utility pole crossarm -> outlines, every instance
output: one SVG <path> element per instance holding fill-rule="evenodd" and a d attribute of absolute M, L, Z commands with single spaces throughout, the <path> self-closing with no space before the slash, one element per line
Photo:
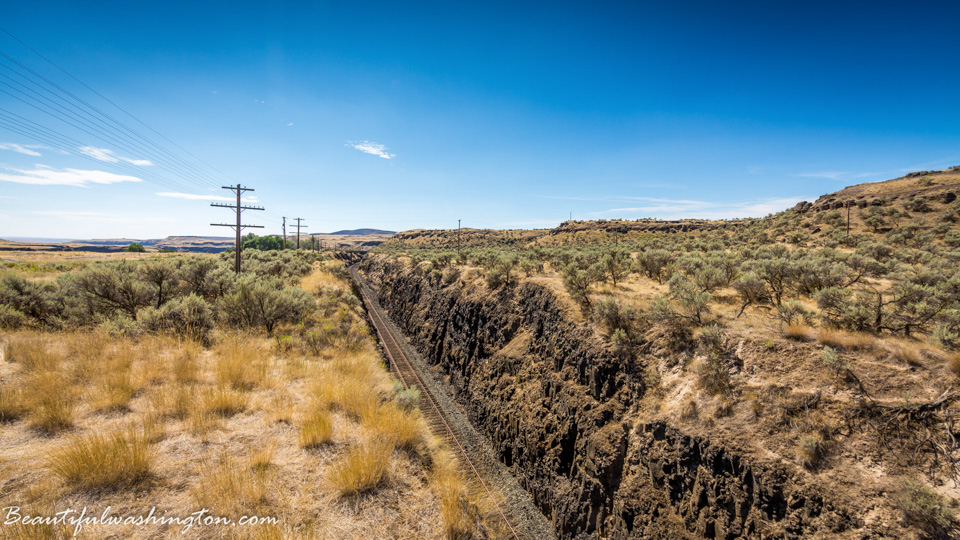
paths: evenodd
<path fill-rule="evenodd" d="M 255 191 L 251 188 L 245 188 L 238 184 L 235 186 L 222 186 L 222 188 L 235 192 L 236 196 L 236 204 L 211 203 L 212 207 L 230 208 L 236 212 L 236 225 L 221 223 L 222 224 L 211 223 L 211 226 L 222 226 L 234 228 L 236 234 L 235 247 L 235 271 L 239 274 L 241 270 L 241 230 L 245 228 L 264 228 L 264 226 L 256 225 L 243 225 L 241 221 L 241 215 L 243 210 L 264 210 L 264 207 L 254 206 L 244 206 L 241 201 L 241 193 L 247 191 Z"/>
<path fill-rule="evenodd" d="M 301 227 L 306 227 L 306 225 L 301 223 L 302 222 L 304 218 L 294 218 L 295 221 L 297 221 L 297 234 L 296 249 L 299 250 L 300 248 L 300 231 Z"/>
<path fill-rule="evenodd" d="M 262 207 L 248 206 L 240 206 L 224 204 L 216 203 L 211 203 L 211 207 L 219 207 L 235 209 L 240 208 L 238 209 L 245 210 L 266 210 Z"/>

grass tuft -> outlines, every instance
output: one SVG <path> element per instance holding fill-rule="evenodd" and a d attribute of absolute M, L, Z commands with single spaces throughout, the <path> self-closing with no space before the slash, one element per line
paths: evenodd
<path fill-rule="evenodd" d="M 434 466 L 430 479 L 430 487 L 437 498 L 443 523 L 444 534 L 448 538 L 470 538 L 475 530 L 478 517 L 475 509 L 475 505 L 471 503 L 470 494 L 463 480 L 459 474 L 449 453 L 443 453 L 434 462 Z"/>
<path fill-rule="evenodd" d="M 184 341 L 176 352 L 173 361 L 173 373 L 175 381 L 181 384 L 190 384 L 199 381 L 199 372 L 198 357 L 200 353 L 200 346 L 194 342 L 190 341 Z"/>
<path fill-rule="evenodd" d="M 256 470 L 235 459 L 224 456 L 210 466 L 206 466 L 201 469 L 201 477 L 192 494 L 199 508 L 209 508 L 212 514 L 229 515 L 248 515 L 259 513 L 269 502 L 270 475 L 264 470 Z"/>
<path fill-rule="evenodd" d="M 332 465 L 328 478 L 341 495 L 348 496 L 355 495 L 373 490 L 384 480 L 388 473 L 392 447 L 390 443 L 381 439 L 376 439 L 351 448 L 345 455 Z"/>
<path fill-rule="evenodd" d="M 898 342 L 887 343 L 887 348 L 894 359 L 901 361 L 912 367 L 918 367 L 922 365 L 923 361 L 923 353 L 922 348 L 912 343 Z"/>
<path fill-rule="evenodd" d="M 29 407 L 30 411 L 29 416 L 32 427 L 46 434 L 55 434 L 73 427 L 74 421 L 74 388 L 60 374 L 48 371 L 34 374 L 25 385 L 30 388 Z"/>
<path fill-rule="evenodd" d="M 26 413 L 27 409 L 24 400 L 23 390 L 19 387 L 15 387 L 8 384 L 0 384 L 0 422 L 11 422 L 19 419 Z"/>
<path fill-rule="evenodd" d="M 143 432 L 132 432 L 127 434 L 116 432 L 106 436 L 96 434 L 81 438 L 73 438 L 66 447 L 54 452 L 49 463 L 50 469 L 66 483 L 73 487 L 87 490 L 118 489 L 135 485 L 151 478 L 154 455 L 146 437 Z"/>
<path fill-rule="evenodd" d="M 784 336 L 790 339 L 801 341 L 812 341 L 815 337 L 814 330 L 808 325 L 800 323 L 789 323 L 784 328 Z"/>
<path fill-rule="evenodd" d="M 315 408 L 315 410 L 311 411 L 300 425 L 299 440 L 299 445 L 303 448 L 316 448 L 332 441 L 333 427 L 332 421 L 329 413 L 321 408 Z"/>
<path fill-rule="evenodd" d="M 820 465 L 826 454 L 825 449 L 825 441 L 820 433 L 811 433 L 800 437 L 797 448 L 797 453 L 802 465 L 809 470 L 815 469 Z"/>
<path fill-rule="evenodd" d="M 244 393 L 225 387 L 207 388 L 203 393 L 202 400 L 202 406 L 205 411 L 215 414 L 221 417 L 229 417 L 247 410 L 248 398 Z"/>
<path fill-rule="evenodd" d="M 846 332 L 824 328 L 820 328 L 817 332 L 816 338 L 822 344 L 836 348 L 841 348 L 847 350 L 870 350 L 874 348 L 876 344 L 876 339 L 869 334 L 857 332 Z"/>
<path fill-rule="evenodd" d="M 946 363 L 948 367 L 955 375 L 960 376 L 960 353 L 955 352 L 947 354 L 946 359 Z"/>
<path fill-rule="evenodd" d="M 232 339 L 224 340 L 217 349 L 217 359 L 215 369 L 217 380 L 221 385 L 228 385 L 236 390 L 249 391 L 263 381 L 266 375 L 266 364 L 260 360 L 258 346 L 248 340 L 237 336 Z"/>
<path fill-rule="evenodd" d="M 119 370 L 105 375 L 93 392 L 91 403 L 96 411 L 122 411 L 129 410 L 128 404 L 136 394 L 137 389 L 133 383 L 129 370 Z"/>
<path fill-rule="evenodd" d="M 368 408 L 364 413 L 361 420 L 362 424 L 391 445 L 397 448 L 412 451 L 417 449 L 423 440 L 424 427 L 418 415 L 406 412 L 391 401 L 382 405 Z"/>

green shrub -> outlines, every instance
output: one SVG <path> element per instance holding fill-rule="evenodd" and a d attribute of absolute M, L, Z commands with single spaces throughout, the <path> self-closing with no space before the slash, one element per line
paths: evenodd
<path fill-rule="evenodd" d="M 214 318 L 210 305 L 201 298 L 192 293 L 185 297 L 175 299 L 165 304 L 160 309 L 152 308 L 142 310 L 140 323 L 143 329 L 149 331 L 167 331 L 172 332 L 182 337 L 205 343 L 209 343 L 209 334 L 214 327 Z"/>
<path fill-rule="evenodd" d="M 644 274 L 662 284 L 664 279 L 669 273 L 668 269 L 673 263 L 675 259 L 674 255 L 669 251 L 662 249 L 653 249 L 639 253 L 637 257 L 637 262 Z"/>
<path fill-rule="evenodd" d="M 910 525 L 918 528 L 933 538 L 948 538 L 954 526 L 954 516 L 955 512 L 942 497 L 921 481 L 911 479 L 902 483 L 895 500 L 897 506 L 901 511 L 905 521 Z"/>
<path fill-rule="evenodd" d="M 285 287 L 280 279 L 273 277 L 260 277 L 245 275 L 238 279 L 235 291 L 221 298 L 219 305 L 225 320 L 236 327 L 251 328 L 262 326 L 271 334 L 277 325 L 284 322 L 296 323 L 305 318 L 315 307 L 315 301 L 309 293 L 298 287 Z"/>
<path fill-rule="evenodd" d="M 103 263 L 89 266 L 77 274 L 74 285 L 93 305 L 98 313 L 111 313 L 115 311 L 124 311 L 131 319 L 136 320 L 139 309 L 151 305 L 156 293 L 149 284 L 143 282 L 138 274 L 136 264 L 124 261 L 118 264 L 109 264 Z"/>
<path fill-rule="evenodd" d="M 139 243 L 131 243 L 126 247 L 125 251 L 130 252 L 144 252 L 146 251 L 143 245 Z"/>
<path fill-rule="evenodd" d="M 103 317 L 98 326 L 99 330 L 114 338 L 134 337 L 138 334 L 139 328 L 136 321 L 132 319 L 123 312 L 118 312 L 109 316 Z"/>
<path fill-rule="evenodd" d="M 21 277 L 11 274 L 5 274 L 0 279 L 0 305 L 5 305 L 24 316 L 31 318 L 41 323 L 50 323 L 55 315 L 55 304 L 50 287 L 44 284 L 28 281 Z M 8 313 L 11 322 L 19 316 Z"/>
<path fill-rule="evenodd" d="M 684 316 L 698 324 L 703 324 L 703 316 L 709 313 L 709 303 L 712 299 L 712 295 L 708 292 L 700 290 L 694 283 L 680 273 L 675 273 L 668 283 L 670 289 L 669 296 L 678 303 Z"/>
<path fill-rule="evenodd" d="M 583 306 L 589 306 L 589 287 L 595 280 L 591 273 L 582 269 L 573 262 L 564 268 L 562 272 L 564 286 L 573 299 Z"/>
<path fill-rule="evenodd" d="M 806 309 L 802 303 L 797 300 L 792 299 L 782 303 L 778 308 L 778 316 L 781 321 L 787 325 L 806 324 L 810 322 L 813 317 L 813 313 Z"/>
<path fill-rule="evenodd" d="M 419 407 L 421 394 L 418 388 L 412 387 L 407 389 L 403 389 L 401 384 L 401 388 L 396 393 L 396 400 L 401 409 L 408 411 Z"/>
<path fill-rule="evenodd" d="M 25 315 L 9 305 L 0 304 L 0 329 L 12 330 L 17 329 L 24 325 L 28 320 Z"/>

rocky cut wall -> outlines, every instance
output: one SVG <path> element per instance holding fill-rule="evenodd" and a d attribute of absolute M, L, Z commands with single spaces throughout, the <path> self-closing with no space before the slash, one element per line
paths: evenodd
<path fill-rule="evenodd" d="M 632 413 L 645 392 L 640 362 L 618 360 L 587 326 L 569 320 L 552 290 L 531 281 L 490 291 L 480 279 L 466 285 L 457 278 L 446 283 L 435 274 L 425 273 L 386 258 L 368 258 L 362 266 L 380 301 L 422 356 L 448 376 L 456 397 L 476 427 L 487 436 L 502 462 L 509 467 L 562 538 L 786 537 L 818 531 L 840 531 L 852 525 L 846 515 L 831 508 L 815 490 L 798 488 L 783 468 L 754 466 L 739 456 L 659 422 L 635 424 Z"/>

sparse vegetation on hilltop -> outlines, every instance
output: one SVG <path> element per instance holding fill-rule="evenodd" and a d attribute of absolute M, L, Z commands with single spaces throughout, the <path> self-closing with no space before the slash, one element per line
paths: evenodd
<path fill-rule="evenodd" d="M 858 185 L 764 218 L 724 221 L 635 221 L 568 222 L 550 231 L 467 231 L 423 231 L 401 233 L 375 250 L 385 276 L 418 275 L 437 289 L 460 288 L 470 297 L 489 293 L 492 301 L 529 284 L 547 288 L 569 303 L 571 320 L 587 322 L 605 340 L 610 356 L 642 366 L 648 386 L 637 417 L 668 420 L 690 431 L 761 456 L 774 455 L 846 497 L 841 486 L 874 481 L 844 467 L 868 458 L 884 470 L 881 482 L 922 478 L 899 503 L 887 497 L 888 511 L 900 504 L 912 525 L 934 536 L 954 527 L 952 516 L 931 493 L 960 476 L 960 454 L 952 419 L 957 416 L 960 342 L 960 201 L 960 171 L 954 169 L 911 175 L 884 183 Z"/>

